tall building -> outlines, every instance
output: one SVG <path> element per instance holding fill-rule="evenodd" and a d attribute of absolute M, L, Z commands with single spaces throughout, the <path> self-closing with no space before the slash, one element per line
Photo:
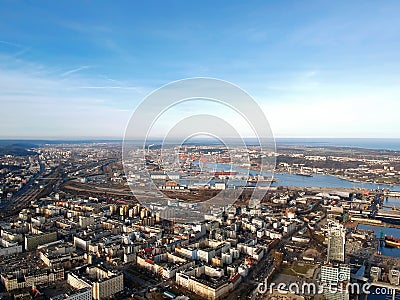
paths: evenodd
<path fill-rule="evenodd" d="M 333 221 L 328 223 L 328 250 L 327 259 L 329 263 L 329 261 L 344 262 L 345 260 L 345 246 L 346 230 L 343 225 Z"/>

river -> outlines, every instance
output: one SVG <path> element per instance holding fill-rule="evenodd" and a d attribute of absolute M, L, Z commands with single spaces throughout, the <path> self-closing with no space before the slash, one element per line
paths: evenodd
<path fill-rule="evenodd" d="M 272 183 L 271 186 L 285 186 L 308 187 L 335 188 L 366 188 L 372 190 L 383 188 L 387 188 L 393 191 L 400 191 L 400 186 L 396 185 L 391 186 L 382 184 L 355 182 L 344 179 L 334 176 L 322 174 L 314 174 L 312 177 L 285 173 L 275 173 L 262 172 L 261 174 L 266 177 L 270 177 L 273 176 L 277 181 Z M 233 167 L 229 164 L 220 164 L 206 163 L 205 169 L 210 172 L 217 170 L 229 171 Z M 249 170 L 238 168 L 234 170 L 244 174 L 250 173 L 248 175 L 254 176 L 260 174 L 260 172 L 253 170 Z M 266 184 L 259 183 L 261 186 Z M 199 164 L 197 161 L 195 164 Z"/>
<path fill-rule="evenodd" d="M 279 182 L 274 182 L 271 186 L 286 186 L 309 187 L 315 187 L 338 188 L 365 188 L 369 189 L 388 188 L 393 191 L 400 191 L 400 186 L 391 186 L 380 184 L 368 183 L 354 182 L 344 179 L 339 178 L 334 176 L 322 174 L 315 174 L 311 177 L 293 174 L 278 173 L 273 176 Z"/>
<path fill-rule="evenodd" d="M 399 198 L 387 197 L 389 198 L 385 198 L 383 202 L 383 209 L 386 210 L 390 210 L 395 209 L 400 210 L 400 198 Z"/>

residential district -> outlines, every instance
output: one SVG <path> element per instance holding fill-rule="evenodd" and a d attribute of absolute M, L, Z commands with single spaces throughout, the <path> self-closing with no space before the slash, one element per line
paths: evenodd
<path fill-rule="evenodd" d="M 187 183 L 184 178 L 204 171 L 197 162 L 204 162 L 206 156 L 212 156 L 216 163 L 231 163 L 224 149 L 213 146 L 189 146 L 179 152 L 184 175 L 168 176 L 167 167 L 162 168 L 156 152 L 149 151 L 144 166 L 153 176 L 152 181 L 171 198 L 162 206 L 158 205 L 158 198 L 149 191 L 149 198 L 154 199 L 144 205 L 137 200 L 129 189 L 131 185 L 145 186 L 149 183 L 137 173 L 125 174 L 121 160 L 121 145 L 113 143 L 61 144 L 32 146 L 23 153 L 4 153 L 0 158 L 1 167 L 0 240 L 0 299 L 269 299 L 348 299 L 368 297 L 368 290 L 347 290 L 348 283 L 370 286 L 371 294 L 384 294 L 391 299 L 398 299 L 400 292 L 399 228 L 398 193 L 391 191 L 390 187 L 372 189 L 358 188 L 323 188 L 283 186 L 279 181 L 265 187 L 265 195 L 255 203 L 247 195 L 255 189 L 254 182 L 269 180 L 267 175 L 252 175 L 244 179 L 244 185 L 233 184 L 236 171 L 217 170 L 218 166 L 211 166 L 212 180 L 207 183 Z M 291 148 L 275 153 L 261 153 L 250 150 L 249 167 L 256 171 L 263 156 L 277 158 L 279 171 L 290 167 L 299 176 L 320 168 L 322 173 L 329 174 L 335 167 L 348 174 L 356 169 L 384 170 L 378 174 L 397 178 L 396 153 L 384 153 L 372 163 L 365 156 L 356 158 L 364 163 L 357 168 L 345 169 L 343 165 L 329 166 L 308 166 L 305 161 L 280 160 L 279 156 L 298 158 L 298 153 Z M 163 219 L 162 209 L 182 209 L 196 212 L 199 202 L 225 190 L 243 195 L 236 202 L 225 206 L 209 206 L 196 222 L 182 223 L 175 219 Z M 317 286 L 317 290 L 303 290 L 304 284 Z M 236 149 L 236 155 L 249 150 Z M 354 160 L 355 155 L 352 151 L 348 160 Z M 327 160 L 336 160 L 331 152 Z"/>

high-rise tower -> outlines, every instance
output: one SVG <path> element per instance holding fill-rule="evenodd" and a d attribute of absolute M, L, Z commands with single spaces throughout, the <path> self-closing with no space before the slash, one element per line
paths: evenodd
<path fill-rule="evenodd" d="M 328 250 L 327 259 L 328 261 L 343 262 L 345 261 L 345 246 L 346 230 L 343 225 L 337 222 L 328 222 Z"/>

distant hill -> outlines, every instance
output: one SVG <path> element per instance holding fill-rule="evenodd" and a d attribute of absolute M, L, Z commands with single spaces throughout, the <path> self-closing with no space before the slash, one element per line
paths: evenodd
<path fill-rule="evenodd" d="M 27 149 L 38 148 L 38 145 L 27 141 L 6 140 L 0 140 L 0 155 L 10 155 L 21 156 L 32 155 L 32 152 Z"/>

